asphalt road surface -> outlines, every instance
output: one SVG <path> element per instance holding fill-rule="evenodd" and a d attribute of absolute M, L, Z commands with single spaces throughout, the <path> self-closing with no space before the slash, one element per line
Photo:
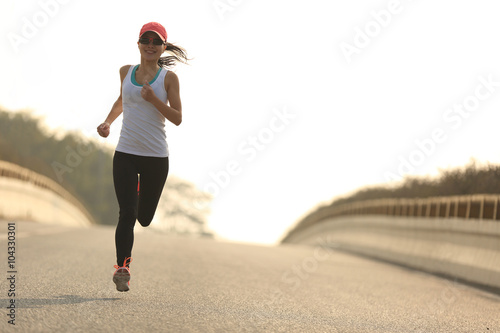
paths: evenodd
<path fill-rule="evenodd" d="M 500 332 L 500 296 L 430 275 L 321 247 L 287 246 L 267 247 L 219 242 L 208 239 L 187 238 L 158 234 L 146 229 L 136 234 L 131 270 L 132 276 L 129 293 L 117 292 L 112 280 L 114 260 L 114 228 L 96 227 L 85 229 L 50 226 L 24 222 L 15 222 L 14 266 L 9 268 L 7 235 L 8 225 L 4 220 L 0 225 L 0 261 L 4 277 L 0 286 L 0 332 L 7 332 Z"/>

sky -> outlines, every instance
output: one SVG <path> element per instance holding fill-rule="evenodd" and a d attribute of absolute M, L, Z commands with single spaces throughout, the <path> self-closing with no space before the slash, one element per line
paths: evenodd
<path fill-rule="evenodd" d="M 179 75 L 184 122 L 178 127 L 168 123 L 166 130 L 170 153 L 170 173 L 192 182 L 200 189 L 213 193 L 209 228 L 226 241 L 275 245 L 293 225 L 314 208 L 367 186 L 399 182 L 406 175 L 436 175 L 440 170 L 466 165 L 472 158 L 481 163 L 500 163 L 500 112 L 500 53 L 498 1 L 428 0 L 340 1 L 251 0 L 157 1 L 1 0 L 0 5 L 0 43 L 3 68 L 0 83 L 0 106 L 13 111 L 28 109 L 40 117 L 55 131 L 77 130 L 105 145 L 116 146 L 121 126 L 121 117 L 112 125 L 110 138 L 104 139 L 97 136 L 95 129 L 105 118 L 119 93 L 119 67 L 140 62 L 136 41 L 143 23 L 158 21 L 166 27 L 169 41 L 185 48 L 192 59 L 189 65 L 179 65 L 173 70 Z"/>

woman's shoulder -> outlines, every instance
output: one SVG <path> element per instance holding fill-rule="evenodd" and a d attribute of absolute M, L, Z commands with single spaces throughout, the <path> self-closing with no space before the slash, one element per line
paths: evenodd
<path fill-rule="evenodd" d="M 179 81 L 178 77 L 176 73 L 170 70 L 168 70 L 165 75 L 164 82 L 165 89 L 168 91 L 169 89 L 169 87 L 176 86 L 178 87 L 179 85 Z"/>
<path fill-rule="evenodd" d="M 120 74 L 127 74 L 128 70 L 129 72 L 130 67 L 134 66 L 132 65 L 125 65 L 121 67 L 120 70 Z"/>
<path fill-rule="evenodd" d="M 133 65 L 125 65 L 120 68 L 120 75 L 121 81 L 123 81 L 127 75 L 130 69 Z"/>
<path fill-rule="evenodd" d="M 165 78 L 165 82 L 170 81 L 178 81 L 178 77 L 176 73 L 170 70 L 166 70 Z"/>

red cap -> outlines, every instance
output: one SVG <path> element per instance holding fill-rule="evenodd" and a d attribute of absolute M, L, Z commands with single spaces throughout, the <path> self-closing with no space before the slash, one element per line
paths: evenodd
<path fill-rule="evenodd" d="M 160 24 L 156 22 L 150 22 L 142 26 L 139 37 L 140 37 L 145 33 L 149 31 L 155 32 L 164 41 L 162 42 L 166 42 L 167 38 L 167 33 L 164 27 Z"/>

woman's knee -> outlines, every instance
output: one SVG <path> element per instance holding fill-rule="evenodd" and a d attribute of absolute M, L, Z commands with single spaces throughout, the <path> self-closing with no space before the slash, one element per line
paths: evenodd
<path fill-rule="evenodd" d="M 141 226 L 146 227 L 150 225 L 153 219 L 154 213 L 153 214 L 147 213 L 143 213 L 139 212 L 138 219 L 138 220 L 141 225 Z"/>
<path fill-rule="evenodd" d="M 159 199 L 159 196 L 151 197 L 153 196 L 145 196 L 139 199 L 138 212 L 138 220 L 140 224 L 144 227 L 146 227 L 150 225 L 152 221 L 156 211 Z"/>

